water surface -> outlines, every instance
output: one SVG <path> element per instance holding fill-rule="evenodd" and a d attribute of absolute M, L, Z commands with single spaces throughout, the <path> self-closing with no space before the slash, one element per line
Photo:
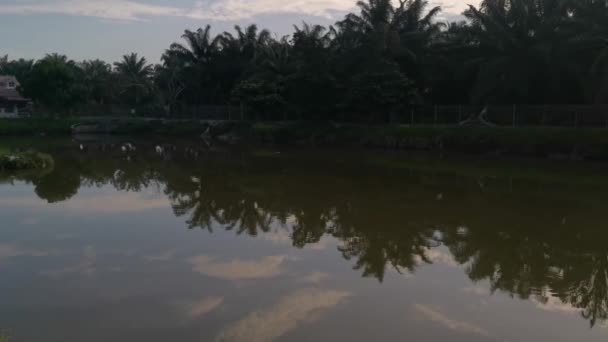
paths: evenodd
<path fill-rule="evenodd" d="M 126 148 L 122 139 L 98 141 L 46 141 L 35 146 L 56 158 L 53 170 L 0 176 L 0 330 L 8 331 L 18 341 L 447 341 L 605 341 L 608 337 L 608 233 L 605 222 L 608 194 L 605 166 L 521 161 L 481 161 L 469 158 L 442 159 L 374 152 L 276 150 L 207 148 L 204 144 L 132 142 L 134 148 Z M 12 143 L 10 148 L 26 148 L 33 143 Z"/>

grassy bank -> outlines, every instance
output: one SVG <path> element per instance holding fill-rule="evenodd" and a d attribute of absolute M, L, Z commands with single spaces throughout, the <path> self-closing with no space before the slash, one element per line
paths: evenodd
<path fill-rule="evenodd" d="M 375 148 L 397 150 L 421 150 L 516 156 L 547 157 L 558 159 L 587 159 L 608 160 L 608 129 L 556 128 L 508 128 L 411 126 L 396 125 L 374 126 L 346 125 L 302 125 L 254 124 L 253 135 L 259 140 L 266 143 L 298 145 L 311 144 L 322 146 L 328 145 L 347 146 L 361 146 Z"/>
<path fill-rule="evenodd" d="M 46 135 L 63 136 L 71 134 L 71 126 L 77 122 L 77 120 L 69 119 L 0 119 L 0 136 L 5 136 Z"/>
<path fill-rule="evenodd" d="M 496 128 L 474 127 L 381 125 L 372 126 L 356 125 L 342 125 L 327 123 L 231 123 L 225 122 L 211 125 L 211 135 L 215 137 L 230 135 L 237 136 L 243 140 L 256 143 L 279 145 L 362 147 L 376 148 L 392 150 L 411 150 L 456 152 L 461 153 L 535 157 L 558 159 L 573 159 L 608 160 L 608 129 L 576 128 Z M 197 121 L 174 121 L 131 119 L 114 120 L 107 119 L 99 121 L 110 127 L 107 133 L 123 135 L 179 138 L 198 137 L 210 127 L 209 123 Z M 84 122 L 77 119 L 28 119 L 26 120 L 0 120 L 0 136 L 70 136 L 72 125 Z"/>
<path fill-rule="evenodd" d="M 84 120 L 76 118 L 64 118 L 60 119 L 0 119 L 0 136 L 6 137 L 15 136 L 68 136 L 72 135 L 72 126 L 76 124 L 100 123 L 108 128 L 108 134 L 133 135 L 145 135 L 190 136 L 199 135 L 206 129 L 205 125 L 197 121 L 179 121 L 165 122 L 161 120 L 127 119 L 114 119 Z"/>

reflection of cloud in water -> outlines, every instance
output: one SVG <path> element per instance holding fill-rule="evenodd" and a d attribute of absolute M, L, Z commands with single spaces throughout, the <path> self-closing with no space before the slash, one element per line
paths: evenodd
<path fill-rule="evenodd" d="M 281 274 L 281 266 L 287 258 L 286 256 L 269 256 L 256 261 L 244 260 L 237 259 L 226 262 L 219 262 L 210 257 L 202 255 L 191 258 L 187 260 L 192 266 L 194 271 L 212 277 L 230 280 L 242 280 L 251 279 L 270 278 Z"/>
<path fill-rule="evenodd" d="M 168 261 L 174 258 L 175 254 L 175 250 L 171 250 L 163 252 L 156 254 L 148 255 L 144 256 L 144 259 L 148 261 Z"/>
<path fill-rule="evenodd" d="M 487 296 L 491 295 L 491 293 L 489 289 L 483 287 L 477 286 L 473 286 L 469 287 L 466 287 L 462 289 L 462 291 L 468 293 L 480 296 Z"/>
<path fill-rule="evenodd" d="M 255 342 L 272 341 L 283 336 L 297 328 L 300 324 L 312 322 L 317 319 L 326 311 L 338 305 L 351 295 L 349 292 L 329 290 L 319 290 L 310 289 L 306 290 L 301 290 L 283 298 L 275 305 L 267 309 L 256 311 L 251 313 L 241 320 L 234 323 L 225 328 L 216 339 L 218 341 L 242 341 Z"/>
<path fill-rule="evenodd" d="M 19 222 L 22 225 L 37 225 L 41 222 L 40 219 L 31 217 L 27 218 L 25 218 Z"/>
<path fill-rule="evenodd" d="M 443 313 L 428 306 L 420 304 L 415 304 L 414 307 L 415 311 L 422 315 L 429 320 L 439 324 L 445 328 L 450 330 L 459 332 L 464 333 L 474 334 L 484 336 L 491 336 L 485 329 L 470 323 L 453 319 L 448 317 Z"/>
<path fill-rule="evenodd" d="M 169 205 L 166 199 L 158 198 L 151 198 L 138 193 L 120 193 L 104 195 L 87 198 L 79 198 L 76 200 L 65 202 L 64 206 L 68 210 L 87 213 L 125 213 L 136 212 L 154 209 L 168 208 Z"/>
<path fill-rule="evenodd" d="M 32 198 L 0 198 L 0 206 L 10 208 L 20 208 L 37 209 L 62 208 L 70 212 L 89 214 L 94 214 L 101 213 L 105 214 L 114 213 L 129 213 L 155 209 L 169 208 L 170 206 L 167 199 L 148 196 L 142 193 L 137 193 L 130 192 L 124 193 L 101 194 L 90 197 L 82 196 L 76 197 L 70 200 L 50 206 L 45 202 L 41 200 Z"/>
<path fill-rule="evenodd" d="M 293 245 L 293 239 L 290 232 L 286 230 L 282 229 L 278 229 L 273 231 L 259 235 L 262 240 L 268 241 L 275 244 L 284 245 Z M 323 250 L 327 248 L 330 243 L 330 239 L 327 237 L 322 237 L 319 242 L 306 244 L 302 249 L 315 250 Z"/>
<path fill-rule="evenodd" d="M 455 260 L 453 256 L 448 252 L 439 249 L 427 248 L 424 253 L 427 259 L 429 260 L 434 264 L 439 264 L 451 267 L 458 267 L 459 265 Z M 423 264 L 425 263 L 420 256 L 416 255 L 415 257 L 418 264 Z"/>
<path fill-rule="evenodd" d="M 292 241 L 292 240 L 291 236 L 289 232 L 285 230 L 275 230 L 270 232 L 259 235 L 261 239 L 267 241 L 277 244 L 282 244 L 291 245 Z"/>
<path fill-rule="evenodd" d="M 546 298 L 546 302 L 542 302 L 535 298 L 531 298 L 532 301 L 538 309 L 545 311 L 566 314 L 576 314 L 582 311 L 580 309 L 576 308 L 568 304 L 564 303 L 557 297 L 550 296 Z"/>
<path fill-rule="evenodd" d="M 192 303 L 187 306 L 187 310 L 188 316 L 194 319 L 205 315 L 209 313 L 217 308 L 223 303 L 224 299 L 223 297 L 209 297 L 204 299 L 197 302 Z"/>
<path fill-rule="evenodd" d="M 308 283 L 317 285 L 321 283 L 329 278 L 329 274 L 321 272 L 313 272 L 301 278 L 300 280 L 305 283 Z"/>
<path fill-rule="evenodd" d="M 10 244 L 0 243 L 0 262 L 11 258 L 22 257 L 41 257 L 60 254 L 58 252 L 50 251 L 46 251 L 27 248 L 19 246 L 14 244 Z"/>
<path fill-rule="evenodd" d="M 42 271 L 41 274 L 46 276 L 53 277 L 58 277 L 71 274 L 79 274 L 87 276 L 92 276 L 96 272 L 97 254 L 92 246 L 85 247 L 81 261 L 76 265 L 58 269 L 46 271 Z"/>

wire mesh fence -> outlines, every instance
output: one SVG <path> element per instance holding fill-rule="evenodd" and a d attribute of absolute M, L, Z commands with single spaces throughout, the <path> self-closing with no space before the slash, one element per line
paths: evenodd
<path fill-rule="evenodd" d="M 392 118 L 393 123 L 416 125 L 458 125 L 467 120 L 477 118 L 483 113 L 483 118 L 488 122 L 499 126 L 514 127 L 538 126 L 543 127 L 608 127 L 608 106 L 604 105 L 599 106 L 573 105 L 527 105 L 493 106 L 484 107 L 480 106 L 417 106 L 408 108 Z"/>
<path fill-rule="evenodd" d="M 521 105 L 495 106 L 443 105 L 441 106 L 413 106 L 394 111 L 386 117 L 386 123 L 410 125 L 441 126 L 457 126 L 468 120 L 478 118 L 483 111 L 484 120 L 495 125 L 505 127 L 608 127 L 608 105 Z M 250 110 L 244 106 L 234 105 L 180 105 L 171 107 L 165 106 L 137 106 L 100 104 L 82 106 L 70 109 L 67 115 L 77 117 L 130 117 L 176 119 L 215 120 L 249 121 L 253 120 L 272 121 L 290 121 L 305 120 L 305 115 L 289 112 L 279 115 L 261 115 Z M 326 119 L 343 122 L 362 123 L 362 116 L 348 115 L 348 113 L 342 113 Z M 37 112 L 43 113 L 44 109 Z"/>

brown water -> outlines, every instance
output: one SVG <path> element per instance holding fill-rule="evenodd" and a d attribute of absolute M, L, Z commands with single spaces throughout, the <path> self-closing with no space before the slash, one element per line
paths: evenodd
<path fill-rule="evenodd" d="M 53 171 L 0 176 L 0 329 L 15 337 L 10 341 L 515 341 L 606 341 L 608 335 L 608 228 L 606 224 L 608 182 L 603 177 L 607 167 L 587 164 L 553 164 L 518 161 L 489 162 L 466 159 L 441 160 L 375 152 L 242 150 L 208 149 L 200 144 L 176 143 L 170 144 L 134 143 L 136 150 L 123 152 L 121 140 L 111 141 L 51 141 L 36 145 L 56 158 Z M 14 148 L 32 144 L 12 143 Z"/>

